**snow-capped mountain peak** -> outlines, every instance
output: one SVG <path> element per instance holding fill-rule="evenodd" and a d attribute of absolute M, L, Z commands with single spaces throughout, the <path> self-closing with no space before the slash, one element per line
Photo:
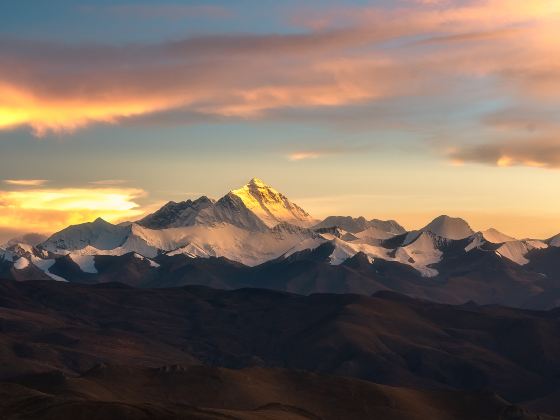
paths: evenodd
<path fill-rule="evenodd" d="M 307 212 L 297 205 L 293 203 L 284 195 L 268 185 L 258 178 L 253 178 L 245 185 L 238 189 L 232 190 L 229 194 L 233 195 L 239 198 L 248 209 L 258 216 L 267 226 L 272 227 L 279 223 L 286 222 L 295 225 L 305 227 L 311 226 L 316 222 Z"/>
<path fill-rule="evenodd" d="M 467 238 L 471 236 L 475 233 L 466 221 L 460 218 L 454 218 L 443 214 L 435 219 L 423 228 L 420 230 L 423 232 L 429 231 L 441 237 L 446 239 L 459 240 Z"/>
<path fill-rule="evenodd" d="M 266 188 L 270 188 L 262 179 L 255 177 L 249 181 L 247 185 L 253 185 L 259 187 Z"/>
<path fill-rule="evenodd" d="M 145 217 L 136 223 L 142 226 L 152 229 L 163 229 L 202 225 L 211 226 L 222 223 L 230 224 L 242 228 L 262 232 L 281 223 L 288 223 L 302 227 L 308 227 L 316 223 L 310 215 L 279 192 L 266 184 L 260 178 L 253 178 L 245 185 L 239 189 L 233 190 L 217 201 L 204 196 L 193 201 L 189 200 L 178 203 L 171 201 L 154 213 Z"/>
<path fill-rule="evenodd" d="M 130 226 L 116 226 L 98 217 L 95 221 L 76 225 L 72 225 L 53 235 L 46 241 L 40 245 L 40 248 L 52 252 L 57 252 L 81 249 L 91 246 L 101 250 L 111 250 L 121 245 L 125 240 L 130 231 Z"/>
<path fill-rule="evenodd" d="M 517 239 L 508 235 L 505 234 L 493 228 L 491 228 L 481 232 L 483 238 L 489 242 L 497 244 L 502 243 L 508 242 L 517 241 Z"/>

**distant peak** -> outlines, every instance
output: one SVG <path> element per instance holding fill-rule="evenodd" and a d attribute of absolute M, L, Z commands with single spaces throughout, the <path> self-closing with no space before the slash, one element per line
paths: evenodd
<path fill-rule="evenodd" d="M 267 187 L 267 185 L 262 179 L 255 177 L 251 179 L 247 185 L 252 185 L 260 187 Z"/>
<path fill-rule="evenodd" d="M 193 203 L 212 203 L 215 201 L 205 195 L 202 196 L 194 200 Z"/>
<path fill-rule="evenodd" d="M 431 222 L 431 224 L 438 223 L 452 223 L 469 224 L 463 219 L 458 217 L 454 217 L 447 215 L 441 215 L 437 217 Z"/>
<path fill-rule="evenodd" d="M 95 219 L 93 223 L 96 224 L 108 224 L 108 222 L 103 219 L 104 218 L 99 217 Z"/>
<path fill-rule="evenodd" d="M 474 232 L 466 221 L 461 218 L 457 218 L 446 215 L 441 215 L 436 218 L 420 231 L 429 231 L 439 236 L 447 239 L 458 240 L 468 237 L 474 234 Z"/>
<path fill-rule="evenodd" d="M 435 218 L 433 221 L 441 221 L 445 220 L 450 221 L 462 221 L 463 219 L 457 217 L 453 217 L 445 214 L 443 215 L 441 215 Z"/>
<path fill-rule="evenodd" d="M 308 227 L 312 225 L 316 222 L 308 213 L 294 203 L 291 202 L 286 196 L 267 184 L 262 179 L 254 177 L 249 182 L 249 183 L 238 189 L 230 191 L 229 195 L 234 196 L 242 202 L 246 208 L 252 212 L 259 218 L 269 227 L 273 227 L 280 223 L 285 222 L 299 226 Z"/>
<path fill-rule="evenodd" d="M 501 232 L 494 228 L 490 228 L 486 230 L 481 232 L 480 233 L 484 239 L 492 243 L 503 243 L 508 242 L 517 241 L 517 239 L 511 236 L 505 234 Z"/>

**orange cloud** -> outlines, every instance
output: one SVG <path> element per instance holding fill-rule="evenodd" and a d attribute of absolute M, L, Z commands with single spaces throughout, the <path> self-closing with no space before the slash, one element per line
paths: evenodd
<path fill-rule="evenodd" d="M 316 159 L 322 156 L 321 152 L 303 151 L 301 152 L 295 152 L 288 155 L 288 159 L 292 161 L 298 161 L 312 159 Z"/>
<path fill-rule="evenodd" d="M 101 217 L 109 221 L 120 221 L 139 216 L 143 213 L 136 200 L 146 195 L 142 189 L 122 188 L 63 188 L 61 189 L 29 189 L 14 191 L 0 191 L 0 230 L 8 229 L 23 232 L 30 232 L 49 233 L 63 228 L 71 224 L 83 223 Z"/>
<path fill-rule="evenodd" d="M 39 137 L 49 131 L 72 131 L 94 122 L 114 123 L 120 118 L 143 114 L 169 108 L 186 102 L 188 98 L 159 97 L 148 95 L 135 97 L 134 95 L 124 96 L 107 92 L 106 97 L 97 99 L 96 98 L 55 96 L 49 97 L 36 94 L 27 89 L 9 85 L 0 81 L 0 130 L 25 125 L 30 125 Z"/>
<path fill-rule="evenodd" d="M 3 181 L 5 184 L 16 186 L 35 187 L 44 185 L 48 182 L 47 180 L 37 179 L 8 179 Z"/>

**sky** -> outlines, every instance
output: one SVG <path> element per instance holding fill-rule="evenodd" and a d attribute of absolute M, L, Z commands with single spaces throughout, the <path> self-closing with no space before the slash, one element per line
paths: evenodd
<path fill-rule="evenodd" d="M 465 217 L 476 230 L 494 227 L 517 237 L 547 238 L 560 232 L 560 2 L 556 0 L 418 0 L 367 1 L 305 0 L 167 1 L 3 0 L 0 18 L 0 242 L 27 232 L 50 234 L 66 226 L 102 217 L 113 222 L 136 219 L 171 200 L 178 201 L 205 195 L 216 198 L 258 176 L 318 218 L 337 214 L 397 220 L 410 229 L 419 228 L 440 214 Z"/>

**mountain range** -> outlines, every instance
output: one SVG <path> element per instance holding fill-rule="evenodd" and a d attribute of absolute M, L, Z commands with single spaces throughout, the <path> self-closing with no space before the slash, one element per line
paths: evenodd
<path fill-rule="evenodd" d="M 518 239 L 493 229 L 474 231 L 464 219 L 442 215 L 418 230 L 408 231 L 396 221 L 332 215 L 320 221 L 258 178 L 216 200 L 206 197 L 167 204 L 139 221 L 113 224 L 101 219 L 68 227 L 44 240 L 34 236 L 8 242 L 0 251 L 0 418 L 8 420 L 78 418 L 115 420 L 150 419 L 328 420 L 381 418 L 391 420 L 426 419 L 551 420 L 559 418 L 560 367 L 560 235 L 549 239 Z"/>
<path fill-rule="evenodd" d="M 141 287 L 166 287 L 196 284 L 233 289 L 241 287 L 258 287 L 306 294 L 322 292 L 370 294 L 380 290 L 389 290 L 446 303 L 463 303 L 470 300 L 480 303 L 495 303 L 531 308 L 550 308 L 560 304 L 560 235 L 549 239 L 517 239 L 493 229 L 475 232 L 465 220 L 444 215 L 435 219 L 419 230 L 407 231 L 397 221 L 333 216 L 320 221 L 261 180 L 254 178 L 244 186 L 233 190 L 217 200 L 206 197 L 182 202 L 170 202 L 155 212 L 137 221 L 115 225 L 101 219 L 68 227 L 35 246 L 13 241 L 0 249 L 0 278 L 15 280 L 52 280 L 83 283 L 122 282 Z"/>

